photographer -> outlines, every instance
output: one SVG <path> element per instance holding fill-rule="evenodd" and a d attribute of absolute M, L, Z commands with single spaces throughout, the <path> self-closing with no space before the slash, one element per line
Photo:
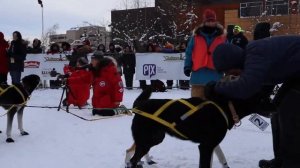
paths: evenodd
<path fill-rule="evenodd" d="M 70 71 L 65 75 L 58 77 L 65 80 L 66 80 L 68 88 L 69 89 L 67 93 L 67 98 L 64 104 L 66 105 L 70 105 L 72 104 L 81 108 L 87 104 L 87 100 L 89 99 L 90 95 L 90 88 L 92 81 L 92 75 L 89 71 L 87 67 L 88 67 L 88 60 L 83 57 L 82 57 L 77 60 L 76 68 L 72 71 Z"/>

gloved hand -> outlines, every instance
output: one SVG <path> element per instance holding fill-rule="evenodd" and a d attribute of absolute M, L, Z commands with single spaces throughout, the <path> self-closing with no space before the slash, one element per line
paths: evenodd
<path fill-rule="evenodd" d="M 59 75 L 57 76 L 57 80 L 62 81 L 66 81 L 67 79 L 70 75 L 68 74 L 64 74 L 66 75 Z"/>
<path fill-rule="evenodd" d="M 220 105 L 227 105 L 229 100 L 228 98 L 222 95 L 215 92 L 215 87 L 217 83 L 218 82 L 213 81 L 208 83 L 207 83 L 204 90 L 205 98 L 214 102 Z"/>
<path fill-rule="evenodd" d="M 191 69 L 187 67 L 185 67 L 184 70 L 184 74 L 188 77 L 190 77 L 191 71 Z"/>

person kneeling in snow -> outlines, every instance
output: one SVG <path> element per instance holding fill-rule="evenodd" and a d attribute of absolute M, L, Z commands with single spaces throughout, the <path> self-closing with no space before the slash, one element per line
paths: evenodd
<path fill-rule="evenodd" d="M 92 76 L 91 72 L 89 72 L 87 68 L 86 68 L 88 64 L 88 60 L 86 58 L 82 57 L 77 60 L 77 64 L 75 70 L 68 71 L 68 73 L 64 76 L 69 76 L 67 79 L 67 84 L 69 89 L 67 93 L 66 105 L 70 105 L 72 104 L 81 108 L 87 104 L 87 100 L 89 99 L 90 95 L 90 88 L 92 81 Z"/>
<path fill-rule="evenodd" d="M 92 99 L 93 111 L 93 115 L 97 114 L 104 116 L 112 116 L 116 114 L 114 109 L 119 107 L 120 103 L 123 98 L 123 85 L 121 77 L 118 72 L 116 63 L 113 58 L 109 57 L 104 57 L 102 52 L 95 52 L 91 58 L 92 70 L 94 79 L 92 84 L 93 88 L 93 95 Z"/>

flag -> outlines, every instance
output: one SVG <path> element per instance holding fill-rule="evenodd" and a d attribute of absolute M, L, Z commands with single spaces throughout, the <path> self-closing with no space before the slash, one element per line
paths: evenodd
<path fill-rule="evenodd" d="M 42 0 L 38 0 L 38 4 L 40 4 L 43 9 L 43 4 Z"/>

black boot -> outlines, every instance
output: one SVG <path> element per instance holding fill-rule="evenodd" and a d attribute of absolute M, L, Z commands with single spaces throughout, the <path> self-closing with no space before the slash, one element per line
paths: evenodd
<path fill-rule="evenodd" d="M 275 159 L 270 159 L 272 160 L 260 160 L 259 163 L 259 167 L 262 168 L 281 168 L 281 165 L 278 164 Z"/>

